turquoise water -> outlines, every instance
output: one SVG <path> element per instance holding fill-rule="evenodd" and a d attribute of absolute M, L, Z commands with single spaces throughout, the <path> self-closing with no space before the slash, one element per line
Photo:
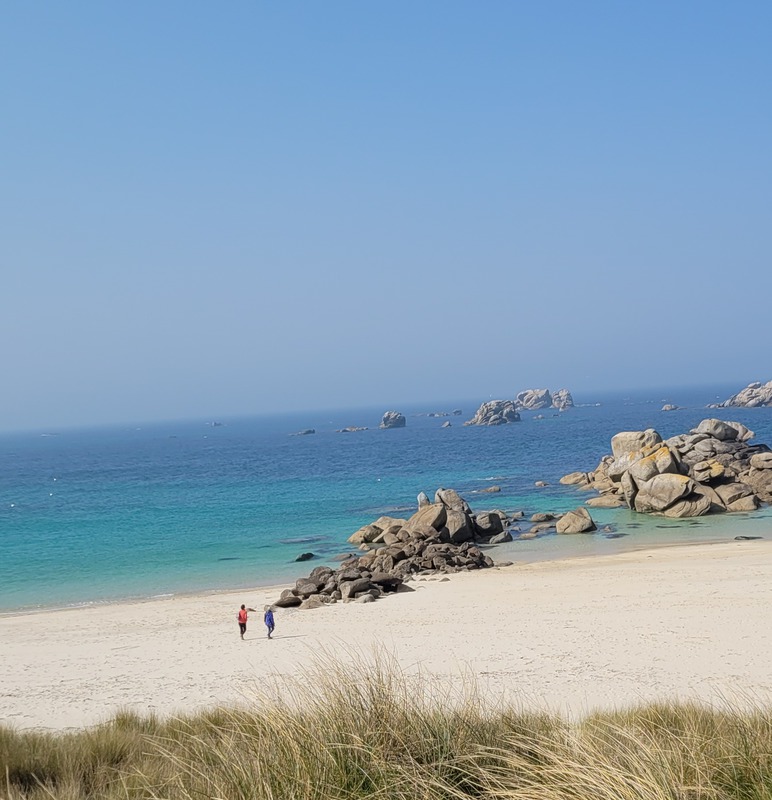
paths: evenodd
<path fill-rule="evenodd" d="M 420 490 L 432 494 L 438 486 L 457 488 L 477 510 L 563 511 L 578 506 L 588 495 L 557 484 L 563 473 L 594 469 L 616 431 L 654 427 L 665 437 L 687 430 L 709 415 L 741 421 L 756 432 L 758 441 L 772 444 L 772 409 L 705 410 L 706 403 L 730 395 L 737 387 L 719 387 L 696 392 L 659 391 L 647 397 L 574 397 L 582 406 L 563 413 L 524 414 L 521 423 L 494 428 L 463 427 L 479 403 L 446 403 L 435 408 L 401 408 L 408 418 L 407 428 L 383 431 L 377 428 L 384 408 L 222 420 L 217 427 L 203 422 L 163 423 L 133 427 L 38 432 L 0 436 L 0 610 L 47 607 L 224 588 L 274 584 L 292 580 L 310 567 L 293 562 L 298 553 L 311 550 L 319 563 L 349 549 L 345 539 L 356 529 L 381 514 L 410 515 Z M 755 514 L 673 521 L 616 510 L 594 509 L 593 517 L 623 536 L 546 537 L 499 547 L 497 557 L 525 560 L 605 553 L 671 542 L 728 539 L 737 534 L 766 535 L 772 525 L 769 508 Z M 417 414 L 458 407 L 465 411 L 448 429 L 440 428 L 445 419 Z M 368 426 L 367 431 L 342 435 L 335 430 L 349 425 Z M 668 414 L 659 411 L 665 400 L 688 407 Z M 493 483 L 502 487 L 501 494 L 478 494 Z M 315 436 L 289 436 L 304 428 L 316 428 Z M 544 489 L 534 488 L 536 479 L 551 483 Z"/>

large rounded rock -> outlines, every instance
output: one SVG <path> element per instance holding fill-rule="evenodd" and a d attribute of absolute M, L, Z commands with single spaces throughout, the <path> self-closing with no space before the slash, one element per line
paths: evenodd
<path fill-rule="evenodd" d="M 596 531 L 596 526 L 589 512 L 585 508 L 580 507 L 563 515 L 557 522 L 556 529 L 557 533 L 562 534 L 575 534 Z"/>
<path fill-rule="evenodd" d="M 360 578 L 356 580 L 342 582 L 339 587 L 343 601 L 348 600 L 358 593 L 368 591 L 371 586 L 371 582 L 369 578 Z"/>
<path fill-rule="evenodd" d="M 446 508 L 469 514 L 471 510 L 468 504 L 455 490 L 439 488 L 435 495 L 435 503 L 442 503 Z"/>
<path fill-rule="evenodd" d="M 764 452 L 760 453 L 756 453 L 750 457 L 750 466 L 756 469 L 763 470 L 772 470 L 772 452 Z"/>
<path fill-rule="evenodd" d="M 715 419 L 706 419 L 701 422 L 693 432 L 698 433 L 704 433 L 713 438 L 723 441 L 735 441 L 738 437 L 738 430 L 733 426 L 721 420 Z"/>
<path fill-rule="evenodd" d="M 693 493 L 687 497 L 677 501 L 662 512 L 664 516 L 672 518 L 686 518 L 702 516 L 710 511 L 712 506 L 710 499 L 704 495 Z"/>
<path fill-rule="evenodd" d="M 477 515 L 474 519 L 475 528 L 478 534 L 484 536 L 491 536 L 500 533 L 504 530 L 504 525 L 500 514 L 496 512 L 485 512 Z"/>
<path fill-rule="evenodd" d="M 670 449 L 664 444 L 651 452 L 643 451 L 648 453 L 630 463 L 629 472 L 638 485 L 652 479 L 656 474 L 678 473 L 678 463 Z"/>
<path fill-rule="evenodd" d="M 695 488 L 695 482 L 687 476 L 672 474 L 655 475 L 651 480 L 643 484 L 639 484 L 634 503 L 635 510 L 641 512 L 661 512 L 693 492 Z"/>
<path fill-rule="evenodd" d="M 381 533 L 383 529 L 371 524 L 369 524 L 362 527 L 349 537 L 347 541 L 354 544 L 372 543 Z"/>
<path fill-rule="evenodd" d="M 716 485 L 715 490 L 730 511 L 730 506 L 740 499 L 754 494 L 752 488 L 746 484 L 739 482 L 734 482 L 717 486 Z"/>
<path fill-rule="evenodd" d="M 325 583 L 314 580 L 304 579 L 299 579 L 296 583 L 295 592 L 303 598 L 305 598 L 318 593 L 324 584 Z"/>
<path fill-rule="evenodd" d="M 737 499 L 728 505 L 727 510 L 734 513 L 737 512 L 750 512 L 756 510 L 759 506 L 759 501 L 755 495 L 748 495 Z"/>
<path fill-rule="evenodd" d="M 411 517 L 405 522 L 404 526 L 408 531 L 417 530 L 423 530 L 427 525 L 435 530 L 439 530 L 444 526 L 447 516 L 447 508 L 441 501 L 423 506 Z"/>
<path fill-rule="evenodd" d="M 442 532 L 452 544 L 460 544 L 474 539 L 474 528 L 470 516 L 462 511 L 458 511 L 453 509 L 448 509 L 445 525 Z"/>
<path fill-rule="evenodd" d="M 579 486 L 586 485 L 589 481 L 588 473 L 579 471 L 570 473 L 560 478 L 559 482 L 563 485 L 575 485 Z"/>
<path fill-rule="evenodd" d="M 612 494 L 608 494 L 588 499 L 585 504 L 591 507 L 598 508 L 617 508 L 625 506 L 625 502 L 620 495 Z"/>
<path fill-rule="evenodd" d="M 272 605 L 284 608 L 295 607 L 300 606 L 302 602 L 302 598 L 297 595 L 290 589 L 284 589 L 279 598 Z"/>
<path fill-rule="evenodd" d="M 612 451 L 614 459 L 618 459 L 623 456 L 629 453 L 642 450 L 662 442 L 661 436 L 653 429 L 648 429 L 644 431 L 626 431 L 620 432 L 613 436 L 611 440 Z"/>

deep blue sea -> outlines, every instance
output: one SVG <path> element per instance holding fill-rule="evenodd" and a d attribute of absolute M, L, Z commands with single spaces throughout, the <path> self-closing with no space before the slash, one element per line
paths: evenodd
<path fill-rule="evenodd" d="M 126 426 L 110 428 L 53 430 L 0 436 L 0 611 L 42 608 L 290 582 L 318 564 L 350 549 L 345 540 L 354 530 L 381 515 L 410 516 L 420 490 L 432 495 L 438 486 L 456 488 L 476 510 L 564 511 L 580 505 L 589 495 L 558 484 L 559 477 L 574 470 L 593 470 L 617 431 L 654 427 L 665 437 L 684 432 L 708 416 L 741 421 L 756 432 L 756 440 L 772 445 L 772 409 L 706 410 L 706 404 L 730 396 L 739 386 L 660 391 L 624 396 L 574 396 L 579 406 L 560 415 L 552 410 L 523 414 L 522 422 L 494 428 L 462 426 L 483 400 L 398 409 L 408 417 L 406 429 L 378 430 L 384 408 L 229 419 Z M 674 542 L 729 539 L 738 534 L 772 535 L 772 514 L 767 507 L 754 514 L 671 521 L 621 510 L 591 510 L 596 521 L 623 535 L 609 540 L 603 533 L 572 537 L 552 535 L 497 547 L 497 558 L 528 560 L 607 553 Z M 426 413 L 463 408 L 463 416 L 429 417 Z M 294 557 L 309 550 L 317 560 L 299 565 Z M 336 429 L 352 425 L 369 427 L 358 433 L 335 433 Z M 661 412 L 664 401 L 686 406 L 677 412 Z M 478 493 L 493 483 L 501 487 L 500 494 Z M 314 436 L 289 435 L 305 428 L 316 428 Z M 536 480 L 548 481 L 548 488 L 534 488 Z M 440 427 L 449 418 L 452 428 Z"/>

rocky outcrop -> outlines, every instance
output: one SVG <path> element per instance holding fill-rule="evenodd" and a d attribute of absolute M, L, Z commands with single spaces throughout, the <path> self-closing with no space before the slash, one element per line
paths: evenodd
<path fill-rule="evenodd" d="M 562 388 L 551 394 L 548 389 L 529 389 L 518 393 L 515 402 L 517 410 L 539 410 L 549 408 L 554 408 L 561 411 L 565 410 L 574 406 L 574 402 L 571 394 L 568 389 Z"/>
<path fill-rule="evenodd" d="M 289 435 L 294 436 L 303 436 L 315 434 L 316 430 L 312 428 L 308 428 Z"/>
<path fill-rule="evenodd" d="M 630 508 L 641 513 L 653 513 L 675 518 L 700 516 L 708 513 L 750 511 L 756 509 L 760 502 L 772 502 L 772 451 L 765 445 L 752 445 L 753 432 L 740 423 L 707 418 L 688 433 L 674 436 L 664 442 L 655 430 L 619 432 L 611 440 L 612 454 L 604 457 L 593 472 L 575 472 L 560 478 L 563 484 L 597 491 L 601 498 L 587 503 L 595 506 L 611 507 L 622 502 Z"/>
<path fill-rule="evenodd" d="M 561 411 L 574 407 L 574 402 L 570 391 L 564 388 L 558 390 L 552 394 L 552 407 Z"/>
<path fill-rule="evenodd" d="M 341 429 L 336 430 L 335 432 L 340 433 L 349 433 L 360 432 L 368 430 L 368 427 L 348 426 L 348 427 Z"/>
<path fill-rule="evenodd" d="M 511 541 L 511 534 L 504 528 L 509 521 L 505 512 L 495 511 L 473 514 L 467 502 L 452 489 L 438 489 L 432 503 L 424 493 L 418 496 L 420 506 L 410 518 L 404 519 L 383 516 L 353 534 L 348 541 L 370 549 L 363 555 L 347 558 L 335 569 L 325 566 L 316 567 L 308 576 L 297 580 L 294 587 L 285 589 L 274 604 L 280 607 L 316 608 L 335 602 L 369 602 L 381 596 L 398 590 L 402 583 L 417 575 L 427 573 L 442 574 L 486 568 L 495 564 L 480 548 L 478 544 Z"/>
<path fill-rule="evenodd" d="M 548 389 L 528 389 L 518 393 L 515 401 L 517 409 L 532 410 L 537 410 L 551 407 L 553 402 L 551 394 Z"/>
<path fill-rule="evenodd" d="M 505 424 L 520 421 L 520 416 L 518 412 L 514 401 L 508 400 L 497 400 L 483 403 L 477 411 L 474 417 L 463 424 L 468 425 L 488 425 L 492 426 Z"/>
<path fill-rule="evenodd" d="M 747 387 L 723 402 L 709 406 L 711 408 L 746 407 L 744 408 L 764 407 L 768 407 L 772 406 L 772 380 L 764 384 L 757 382 L 751 383 Z"/>
<path fill-rule="evenodd" d="M 560 389 L 553 394 L 547 389 L 528 389 L 518 393 L 515 401 L 505 400 L 490 401 L 482 404 L 472 419 L 463 424 L 468 425 L 500 425 L 512 422 L 520 421 L 520 411 L 532 411 L 551 407 L 563 411 L 574 406 L 574 402 L 571 393 L 566 389 Z M 544 419 L 540 414 L 535 419 Z"/>
<path fill-rule="evenodd" d="M 402 428 L 406 426 L 406 419 L 404 415 L 396 411 L 386 411 L 379 426 L 381 429 Z"/>

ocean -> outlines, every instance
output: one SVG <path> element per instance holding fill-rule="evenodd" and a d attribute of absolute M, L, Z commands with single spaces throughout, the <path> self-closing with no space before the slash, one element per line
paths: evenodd
<path fill-rule="evenodd" d="M 380 515 L 410 516 L 421 490 L 432 496 L 438 487 L 455 488 L 479 511 L 565 511 L 580 505 L 590 495 L 557 483 L 566 472 L 594 469 L 617 431 L 656 428 L 664 438 L 690 429 L 707 416 L 740 421 L 756 432 L 756 441 L 772 445 L 772 408 L 706 410 L 707 403 L 726 398 L 740 386 L 574 397 L 578 406 L 560 414 L 551 409 L 523 414 L 521 422 L 499 427 L 463 427 L 482 401 L 450 402 L 433 407 L 397 408 L 408 418 L 405 429 L 379 430 L 378 425 L 386 408 L 312 412 L 255 417 L 6 434 L 0 437 L 0 612 L 69 606 L 292 582 L 315 566 L 351 550 L 346 537 Z M 494 558 L 523 561 L 601 554 L 673 543 L 726 540 L 738 535 L 768 535 L 772 529 L 772 512 L 766 507 L 753 514 L 724 515 L 676 521 L 620 510 L 590 510 L 599 527 L 612 526 L 615 537 L 600 533 L 577 536 L 550 535 L 496 547 Z M 312 552 L 315 560 L 297 564 L 294 559 L 301 553 Z M 431 412 L 449 412 L 461 407 L 462 416 L 427 416 Z M 666 401 L 685 407 L 675 412 L 660 411 Z M 349 425 L 369 428 L 355 433 L 335 432 Z M 502 488 L 496 495 L 481 491 L 494 484 Z M 290 435 L 311 427 L 315 435 Z"/>

